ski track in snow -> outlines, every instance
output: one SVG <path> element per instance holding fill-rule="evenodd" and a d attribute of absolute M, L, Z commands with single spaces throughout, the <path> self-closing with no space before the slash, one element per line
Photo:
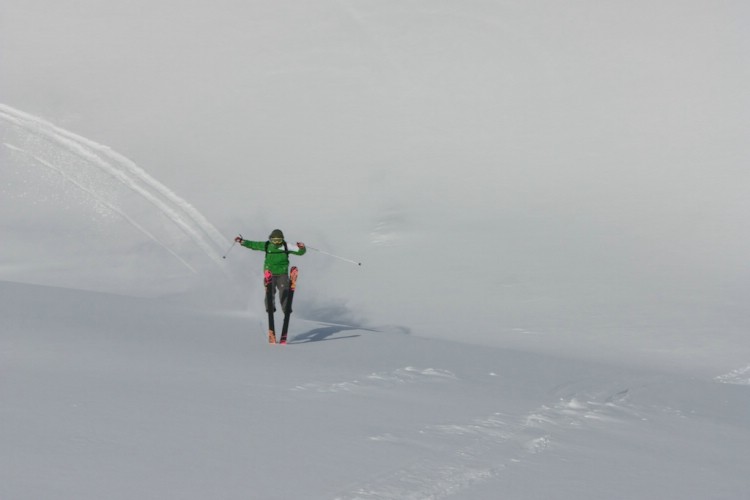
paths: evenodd
<path fill-rule="evenodd" d="M 373 446 L 408 446 L 425 450 L 441 450 L 435 458 L 424 458 L 350 487 L 334 496 L 334 500 L 418 500 L 447 498 L 486 481 L 499 478 L 509 467 L 554 448 L 556 440 L 567 430 L 583 430 L 598 423 L 609 425 L 638 415 L 636 411 L 628 406 L 629 391 L 625 389 L 618 392 L 592 396 L 580 393 L 559 398 L 553 403 L 540 406 L 525 414 L 513 415 L 498 412 L 457 422 L 430 423 L 413 432 L 400 434 L 390 432 L 368 437 Z M 387 372 L 372 373 L 359 379 L 334 383 L 316 382 L 294 387 L 291 391 L 309 391 L 321 393 L 336 393 L 341 397 L 379 388 L 391 389 L 405 384 L 424 383 L 450 383 L 460 381 L 450 370 L 430 368 L 425 369 L 408 366 Z"/>
<path fill-rule="evenodd" d="M 95 191 L 85 186 L 71 177 L 62 169 L 27 151 L 7 143 L 3 143 L 6 147 L 18 153 L 29 157 L 40 164 L 61 175 L 65 180 L 78 188 L 106 207 L 119 215 L 130 224 L 160 246 L 174 257 L 193 273 L 197 273 L 197 270 L 170 248 L 162 242 L 153 234 L 123 211 L 111 203 L 101 196 Z"/>
<path fill-rule="evenodd" d="M 63 129 L 45 120 L 0 103 L 0 119 L 33 135 L 43 139 L 84 160 L 87 164 L 103 171 L 110 175 L 154 206 L 194 241 L 206 254 L 209 258 L 220 264 L 222 247 L 227 240 L 195 208 L 157 181 L 132 161 L 108 147 Z M 5 144 L 10 149 L 23 153 L 45 166 L 65 175 L 60 169 L 19 147 Z M 161 246 L 167 248 L 156 237 L 118 210 L 114 210 L 119 214 Z M 102 202 L 91 190 L 77 184 L 76 185 Z M 195 270 L 172 251 L 168 251 L 190 269 Z"/>

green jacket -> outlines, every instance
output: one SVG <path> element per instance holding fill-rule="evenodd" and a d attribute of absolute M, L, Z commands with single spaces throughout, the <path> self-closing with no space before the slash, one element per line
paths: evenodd
<path fill-rule="evenodd" d="M 241 245 L 252 250 L 265 251 L 266 255 L 264 265 L 264 270 L 270 270 L 273 275 L 279 275 L 288 274 L 289 268 L 289 254 L 299 255 L 303 255 L 307 252 L 305 247 L 298 247 L 295 245 L 289 245 L 285 243 L 278 245 L 273 244 L 268 241 L 256 241 L 242 240 Z M 287 245 L 285 250 L 285 244 Z"/>

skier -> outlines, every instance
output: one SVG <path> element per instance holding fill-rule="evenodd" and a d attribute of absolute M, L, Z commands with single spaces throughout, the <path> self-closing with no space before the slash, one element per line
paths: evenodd
<path fill-rule="evenodd" d="M 267 241 L 255 241 L 245 240 L 239 235 L 234 241 L 249 249 L 265 252 L 264 271 L 266 291 L 265 304 L 266 311 L 269 315 L 269 331 L 268 336 L 269 343 L 276 343 L 273 319 L 273 314 L 276 310 L 275 303 L 276 292 L 278 289 L 280 304 L 285 316 L 281 342 L 286 344 L 286 330 L 289 316 L 292 312 L 291 307 L 289 263 L 289 254 L 304 255 L 306 251 L 305 243 L 297 242 L 297 249 L 291 249 L 284 238 L 283 232 L 279 229 L 273 229 Z"/>

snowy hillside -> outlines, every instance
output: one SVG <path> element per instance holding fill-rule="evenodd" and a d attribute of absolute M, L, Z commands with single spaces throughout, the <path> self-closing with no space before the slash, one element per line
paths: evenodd
<path fill-rule="evenodd" d="M 189 1 L 4 0 L 0 13 L 0 499 L 494 499 L 740 499 L 750 490 L 750 316 L 748 141 L 747 7 L 738 3 L 680 2 L 427 1 Z M 268 346 L 262 300 L 262 255 L 231 244 L 236 235 L 263 241 L 274 227 L 313 249 L 292 261 L 301 271 L 288 346 Z"/>
<path fill-rule="evenodd" d="M 307 321 L 296 321 L 289 346 L 264 345 L 264 324 L 249 314 L 193 311 L 150 300 L 2 282 L 2 428 L 2 498 L 128 499 L 137 498 L 315 499 L 498 498 L 742 498 L 747 491 L 748 445 L 750 439 L 747 372 L 716 381 L 513 351 L 415 337 L 398 332 Z"/>

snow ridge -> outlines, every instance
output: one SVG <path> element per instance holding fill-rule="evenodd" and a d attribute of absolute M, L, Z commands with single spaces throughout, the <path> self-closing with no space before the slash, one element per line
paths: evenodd
<path fill-rule="evenodd" d="M 714 378 L 714 380 L 721 383 L 737 385 L 746 385 L 750 386 L 750 365 L 733 370 L 730 372 L 720 376 Z"/>
<path fill-rule="evenodd" d="M 503 475 L 513 465 L 527 461 L 531 456 L 543 453 L 553 448 L 557 439 L 567 430 L 583 430 L 597 422 L 617 422 L 621 413 L 631 411 L 620 405 L 625 398 L 620 396 L 603 401 L 592 400 L 583 395 L 571 398 L 564 398 L 551 405 L 543 405 L 520 417 L 499 412 L 469 421 L 426 425 L 418 432 L 418 436 L 397 436 L 392 434 L 370 437 L 371 441 L 396 446 L 403 442 L 423 442 L 425 447 L 436 447 L 444 451 L 439 458 L 425 458 L 365 483 L 337 496 L 335 500 L 368 500 L 435 499 L 446 498 Z"/>
<path fill-rule="evenodd" d="M 528 463 L 532 456 L 543 454 L 553 449 L 572 432 L 590 432 L 598 428 L 607 428 L 638 416 L 638 409 L 629 403 L 630 389 L 592 392 L 578 389 L 521 414 L 498 412 L 461 420 L 427 423 L 412 431 L 392 431 L 367 437 L 374 446 L 399 448 L 406 446 L 426 451 L 425 456 L 396 466 L 390 471 L 353 484 L 335 496 L 335 500 L 369 500 L 440 499 L 459 494 L 466 495 L 467 490 L 492 480 L 499 479 L 518 463 Z M 408 384 L 442 383 L 451 385 L 462 381 L 450 370 L 408 366 L 388 372 L 373 373 L 361 379 L 334 383 L 313 383 L 293 390 L 308 390 L 326 393 L 337 393 L 336 398 L 377 389 L 391 389 Z"/>
<path fill-rule="evenodd" d="M 319 382 L 314 382 L 294 387 L 291 391 L 309 391 L 325 393 L 350 392 L 373 387 L 391 387 L 405 384 L 433 382 L 455 379 L 456 377 L 451 371 L 429 368 L 424 369 L 408 366 L 388 372 L 377 372 L 367 375 L 364 379 L 331 383 Z"/>
<path fill-rule="evenodd" d="M 213 262 L 221 263 L 221 253 L 226 240 L 195 208 L 156 180 L 131 160 L 108 147 L 59 127 L 43 119 L 0 103 L 0 120 L 23 130 L 32 138 L 50 143 L 66 153 L 76 156 L 83 161 L 84 168 L 95 169 L 107 174 L 155 207 L 192 240 Z M 119 209 L 95 193 L 97 186 L 89 186 L 79 180 L 73 184 L 119 214 L 154 241 L 164 248 L 195 273 L 193 267 L 171 250 L 154 235 Z M 61 174 L 69 181 L 75 180 L 52 161 L 46 160 L 25 148 L 5 143 L 5 146 L 14 151 L 25 155 L 46 167 L 54 170 Z"/>

